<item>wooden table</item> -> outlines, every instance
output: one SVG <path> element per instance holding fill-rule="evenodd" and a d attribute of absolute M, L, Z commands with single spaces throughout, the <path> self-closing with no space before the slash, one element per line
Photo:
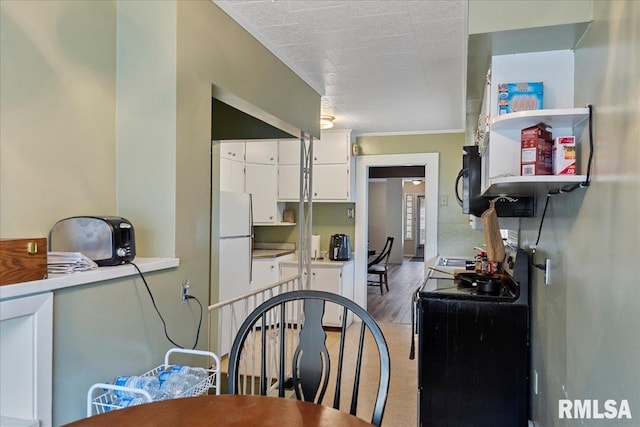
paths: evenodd
<path fill-rule="evenodd" d="M 68 426 L 86 427 L 95 426 L 130 426 L 143 427 L 172 426 L 263 427 L 372 427 L 370 423 L 341 411 L 328 407 L 290 399 L 260 396 L 230 395 L 208 395 L 204 396 L 165 400 L 117 410 L 87 418 L 68 424 Z"/>

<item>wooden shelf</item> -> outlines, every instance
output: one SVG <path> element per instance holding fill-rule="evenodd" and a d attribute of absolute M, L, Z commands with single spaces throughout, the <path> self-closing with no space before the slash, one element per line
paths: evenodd
<path fill-rule="evenodd" d="M 568 185 L 578 184 L 586 180 L 586 175 L 538 175 L 534 176 L 515 176 L 490 179 L 490 184 L 482 196 L 498 196 L 502 195 L 517 196 L 526 196 L 535 195 L 543 191 L 546 193 L 550 190 L 558 189 Z"/>
<path fill-rule="evenodd" d="M 502 115 L 492 119 L 490 127 L 491 131 L 507 131 L 520 130 L 537 124 L 542 122 L 554 129 L 565 128 L 576 128 L 586 123 L 589 113 L 588 108 L 572 108 L 570 109 L 548 109 L 524 111 Z"/>

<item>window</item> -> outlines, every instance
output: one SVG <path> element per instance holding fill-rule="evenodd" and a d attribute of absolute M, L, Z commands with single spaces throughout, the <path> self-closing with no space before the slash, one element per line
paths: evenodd
<path fill-rule="evenodd" d="M 410 194 L 405 194 L 405 240 L 412 240 L 414 231 L 413 228 L 414 217 L 413 204 L 413 194 L 409 193 Z"/>

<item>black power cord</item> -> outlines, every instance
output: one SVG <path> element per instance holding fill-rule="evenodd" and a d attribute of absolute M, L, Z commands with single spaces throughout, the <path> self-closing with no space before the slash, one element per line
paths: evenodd
<path fill-rule="evenodd" d="M 546 270 L 546 266 L 543 264 L 536 264 L 534 258 L 537 246 L 540 240 L 543 225 L 550 199 L 553 196 L 566 193 L 570 193 L 579 188 L 587 188 L 591 182 L 591 172 L 594 148 L 593 137 L 593 108 L 591 104 L 587 104 L 588 112 L 588 121 L 589 145 L 590 149 L 585 180 L 581 183 L 563 187 L 555 190 L 550 190 L 547 195 L 543 212 L 539 226 L 537 239 L 534 247 L 532 251 L 531 262 L 534 267 L 542 270 Z"/>
<path fill-rule="evenodd" d="M 175 342 L 169 337 L 166 323 L 157 306 L 153 295 L 143 274 L 137 265 L 133 262 L 127 262 L 134 266 L 142 280 L 144 284 L 152 302 L 153 306 L 159 317 L 163 325 L 165 337 L 170 342 L 175 346 L 179 348 L 185 348 Z M 200 308 L 200 315 L 198 327 L 197 329 L 195 342 L 191 350 L 195 349 L 197 345 L 199 340 L 199 336 L 201 328 L 203 316 L 203 307 L 200 301 L 195 297 L 187 294 L 186 298 L 195 300 L 199 304 Z"/>

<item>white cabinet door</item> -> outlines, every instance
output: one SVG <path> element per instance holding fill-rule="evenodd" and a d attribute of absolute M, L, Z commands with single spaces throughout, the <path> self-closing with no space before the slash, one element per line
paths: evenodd
<path fill-rule="evenodd" d="M 297 139 L 292 139 L 288 140 L 278 140 L 278 165 L 298 165 L 300 162 L 300 141 Z"/>
<path fill-rule="evenodd" d="M 275 165 L 255 164 L 246 163 L 245 166 L 245 192 L 252 194 L 253 204 L 253 216 L 254 224 L 272 224 L 276 222 L 277 218 L 277 168 Z"/>
<path fill-rule="evenodd" d="M 224 158 L 220 158 L 220 191 L 238 192 L 243 193 L 245 181 L 244 174 L 244 163 Z"/>
<path fill-rule="evenodd" d="M 52 412 L 53 324 L 53 292 L 47 292 L 41 294 L 1 301 L 0 306 L 0 425 L 35 426 L 52 427 Z"/>
<path fill-rule="evenodd" d="M 265 286 L 279 282 L 279 274 L 278 263 L 275 258 L 270 258 L 268 259 L 254 259 L 252 265 L 253 265 L 252 272 L 252 278 L 250 286 L 252 292 Z"/>
<path fill-rule="evenodd" d="M 349 173 L 350 173 L 348 164 L 337 164 L 325 165 L 319 164 L 314 166 L 313 191 L 313 197 L 317 200 L 349 200 L 349 186 L 350 180 Z"/>
<path fill-rule="evenodd" d="M 334 131 L 322 131 L 321 138 L 319 141 L 314 141 L 313 151 L 314 163 L 317 164 L 328 164 L 347 163 L 349 162 L 350 144 L 350 131 L 346 130 L 338 130 Z"/>
<path fill-rule="evenodd" d="M 350 193 L 350 170 L 348 165 L 344 164 L 333 164 L 329 165 L 314 165 L 313 184 L 313 199 L 320 201 L 349 201 Z M 280 165 L 278 173 L 278 200 L 283 201 L 297 201 L 299 198 L 299 179 L 300 173 L 298 165 Z"/>
<path fill-rule="evenodd" d="M 249 140 L 245 142 L 245 163 L 271 164 L 273 165 L 277 164 L 278 152 L 278 141 L 274 140 Z"/>
<path fill-rule="evenodd" d="M 244 141 L 220 141 L 220 157 L 229 159 L 241 162 L 245 161 L 244 160 Z"/>
<path fill-rule="evenodd" d="M 341 295 L 342 282 L 341 284 L 341 268 L 317 268 L 312 270 L 312 289 L 315 290 L 329 292 Z M 342 309 L 341 307 L 331 303 L 327 303 L 325 306 L 325 312 L 323 318 L 323 326 L 341 326 Z"/>
<path fill-rule="evenodd" d="M 299 201 L 299 191 L 300 185 L 299 181 L 300 175 L 300 169 L 298 164 L 293 165 L 279 165 L 278 172 L 278 201 Z"/>

